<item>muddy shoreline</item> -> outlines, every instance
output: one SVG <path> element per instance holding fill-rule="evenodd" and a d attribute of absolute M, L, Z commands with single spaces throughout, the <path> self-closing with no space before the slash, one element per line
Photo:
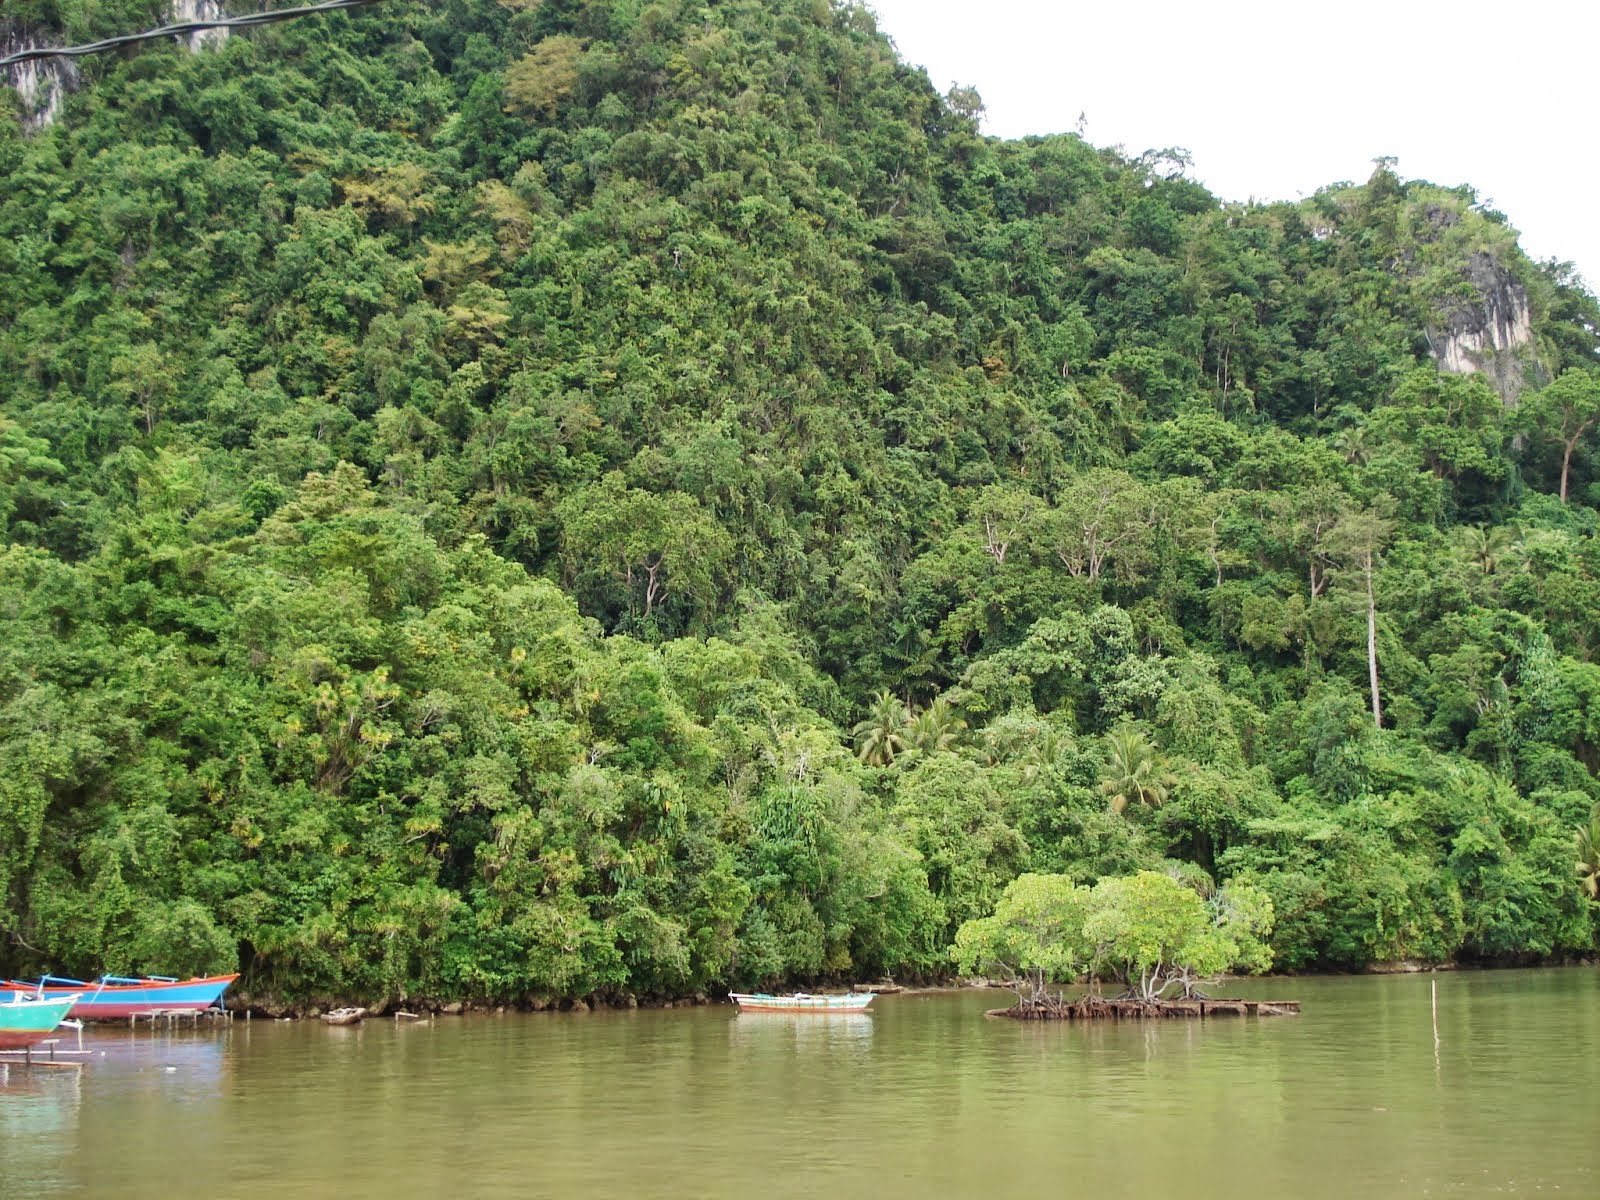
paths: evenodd
<path fill-rule="evenodd" d="M 391 1016 L 397 1011 L 418 1016 L 452 1016 L 517 1012 L 552 1012 L 582 1014 L 588 1012 L 699 1007 L 727 1003 L 726 994 L 719 990 L 697 992 L 681 997 L 642 996 L 632 993 L 587 996 L 582 998 L 531 996 L 516 1000 L 494 1001 L 410 997 L 372 1002 L 349 996 L 320 996 L 312 999 L 294 1000 L 235 989 L 223 997 L 226 1008 L 237 1016 L 282 1019 L 317 1018 L 328 1011 L 361 1005 L 373 1019 Z M 1258 977 L 1265 980 L 1478 971 L 1600 965 L 1600 958 L 1578 958 L 1538 963 L 1428 963 L 1411 959 L 1372 964 L 1358 971 L 1284 973 Z M 976 978 L 899 984 L 887 982 L 857 984 L 854 989 L 843 985 L 813 986 L 805 990 L 824 992 L 871 990 L 886 994 L 918 995 L 986 988 L 1010 990 L 1003 981 Z M 775 990 L 791 990 L 791 985 L 785 985 Z"/>

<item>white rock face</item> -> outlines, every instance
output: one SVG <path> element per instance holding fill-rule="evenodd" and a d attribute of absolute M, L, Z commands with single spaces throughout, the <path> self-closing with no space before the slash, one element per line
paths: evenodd
<path fill-rule="evenodd" d="M 62 104 L 62 84 L 58 72 L 49 60 L 24 62 L 11 68 L 12 85 L 20 96 L 23 107 L 23 122 L 25 127 L 36 128 L 51 124 L 59 115 Z"/>
<path fill-rule="evenodd" d="M 1440 369 L 1454 373 L 1465 373 L 1481 370 L 1485 361 L 1499 352 L 1512 351 L 1532 341 L 1531 318 L 1525 303 L 1508 311 L 1495 311 L 1481 327 L 1471 327 L 1445 335 L 1435 349 Z"/>
<path fill-rule="evenodd" d="M 24 131 L 32 132 L 51 124 L 61 113 L 65 92 L 78 82 L 78 69 L 71 60 L 53 58 L 28 61 L 0 71 L 0 85 L 9 85 L 17 92 L 21 103 L 22 126 Z M 49 42 L 24 30 L 0 23 L 0 56 L 5 56 Z"/>
<path fill-rule="evenodd" d="M 18 93 L 21 102 L 22 126 L 25 132 L 33 132 L 52 124 L 61 114 L 65 92 L 77 85 L 80 75 L 77 64 L 72 59 L 41 59 L 23 63 L 0 71 L 0 86 L 8 85 Z M 54 35 L 22 27 L 0 19 L 0 57 L 33 47 L 60 44 Z M 222 0 L 171 0 L 167 23 L 176 24 L 215 19 L 225 16 Z M 190 34 L 186 40 L 191 52 L 218 46 L 228 37 L 227 29 L 213 29 Z"/>
<path fill-rule="evenodd" d="M 171 23 L 178 24 L 197 21 L 218 19 L 225 16 L 221 0 L 172 0 L 170 14 Z M 228 38 L 227 29 L 211 29 L 192 34 L 187 38 L 191 51 L 198 51 L 203 48 L 218 46 Z"/>
<path fill-rule="evenodd" d="M 1487 375 L 1507 405 L 1513 404 L 1526 383 L 1527 364 L 1521 351 L 1534 343 L 1528 294 L 1519 281 L 1489 254 L 1479 252 L 1469 261 L 1467 274 L 1474 294 L 1440 313 L 1442 324 L 1427 331 L 1430 347 L 1441 370 L 1461 374 L 1477 372 Z"/>

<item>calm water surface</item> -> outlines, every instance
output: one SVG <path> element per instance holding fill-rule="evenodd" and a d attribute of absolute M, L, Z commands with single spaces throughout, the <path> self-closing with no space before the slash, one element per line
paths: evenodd
<path fill-rule="evenodd" d="M 1600 970 L 1570 970 L 1256 982 L 1238 991 L 1305 1001 L 1301 1018 L 1036 1026 L 983 1019 L 995 992 L 882 997 L 866 1017 L 739 1016 L 726 1008 L 560 1016 L 512 1014 L 345 1028 L 259 1021 L 194 1032 L 102 1030 L 86 1039 L 94 1055 L 83 1070 L 0 1068 L 0 1197 L 153 1198 L 174 1195 L 395 1200 L 413 1197 L 913 1197 L 1088 1194 L 1238 1200 L 1262 1197 L 1596 1195 L 1600 1186 Z M 1429 989 L 1437 980 L 1440 1042 L 1435 1049 Z"/>

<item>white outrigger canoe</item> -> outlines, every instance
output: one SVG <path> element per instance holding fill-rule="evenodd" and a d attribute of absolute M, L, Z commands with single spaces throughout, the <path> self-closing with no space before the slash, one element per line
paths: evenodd
<path fill-rule="evenodd" d="M 799 993 L 785 995 L 729 993 L 741 1012 L 827 1013 L 862 1012 L 876 997 L 872 992 L 830 995 Z"/>

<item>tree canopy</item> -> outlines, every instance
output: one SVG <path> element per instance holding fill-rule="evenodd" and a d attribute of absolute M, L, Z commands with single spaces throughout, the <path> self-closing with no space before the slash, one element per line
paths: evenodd
<path fill-rule="evenodd" d="M 1072 878 L 1098 969 L 1148 991 L 1228 965 L 1343 969 L 1394 958 L 1534 961 L 1595 952 L 1594 870 L 1574 871 L 1600 790 L 1600 461 L 1594 417 L 1600 306 L 1566 265 L 1534 262 L 1473 190 L 1402 178 L 1391 164 L 1291 203 L 1228 202 L 1188 177 L 1181 152 L 1132 154 L 1069 134 L 1004 141 L 980 133 L 981 96 L 936 90 L 855 2 L 393 1 L 345 13 L 87 60 L 51 122 L 0 87 L 0 526 L 0 973 L 240 969 L 253 995 L 542 1000 L 685 995 L 717 986 L 948 972 L 963 925 Z M 157 0 L 8 4 L 5 19 L 30 36 L 79 42 L 152 24 Z M 993 952 L 1020 972 L 1080 966 L 1074 939 L 1048 953 Z M 1489 338 L 1489 292 L 1515 316 Z"/>

